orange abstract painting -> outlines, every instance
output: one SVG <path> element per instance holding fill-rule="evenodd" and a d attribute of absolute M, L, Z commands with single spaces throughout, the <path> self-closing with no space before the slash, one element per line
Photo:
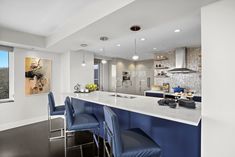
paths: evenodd
<path fill-rule="evenodd" d="M 47 93 L 50 91 L 51 81 L 51 60 L 46 59 L 36 58 L 26 57 L 25 60 L 25 94 L 28 95 L 36 94 Z"/>

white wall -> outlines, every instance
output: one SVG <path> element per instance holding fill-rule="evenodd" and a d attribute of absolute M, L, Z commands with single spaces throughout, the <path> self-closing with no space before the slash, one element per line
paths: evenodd
<path fill-rule="evenodd" d="M 52 60 L 52 74 L 51 89 L 54 93 L 57 104 L 63 104 L 64 99 L 64 95 L 61 93 L 70 92 L 74 92 L 73 88 L 76 83 L 80 83 L 84 87 L 88 83 L 93 83 L 94 73 L 93 64 L 94 66 L 94 55 L 89 52 L 85 52 L 86 67 L 81 66 L 82 61 L 83 51 L 75 52 L 69 52 L 62 54 L 42 52 L 32 50 L 16 48 L 14 52 L 14 102 L 8 103 L 0 103 L 0 131 L 40 121 L 47 119 L 47 104 L 48 106 L 47 94 L 43 94 L 30 96 L 25 96 L 25 76 L 24 65 L 25 57 L 38 57 Z"/>
<path fill-rule="evenodd" d="M 82 85 L 82 88 L 84 88 L 87 83 L 94 83 L 94 57 L 93 53 L 88 52 L 84 51 L 81 51 L 77 52 L 70 52 L 70 87 L 71 91 L 74 91 L 74 86 L 78 83 Z M 85 55 L 85 60 L 86 66 L 81 66 L 81 64 L 83 60 L 83 52 Z"/>
<path fill-rule="evenodd" d="M 61 75 L 62 79 L 61 82 L 61 86 L 62 92 L 73 92 L 74 90 L 74 86 L 78 83 L 84 88 L 86 84 L 90 83 L 94 83 L 94 54 L 90 52 L 84 51 L 76 51 L 78 52 L 70 51 L 72 52 L 68 52 L 61 55 Z M 81 66 L 83 59 L 83 52 L 85 55 L 85 61 L 86 65 L 85 67 Z"/>
<path fill-rule="evenodd" d="M 235 145 L 235 103 L 234 99 L 235 79 L 235 74 L 234 70 L 235 66 L 235 0 L 224 0 L 202 8 L 202 58 L 203 62 L 202 81 L 202 95 L 203 99 L 202 114 L 202 157 L 234 157 L 235 155 L 234 151 Z"/>
<path fill-rule="evenodd" d="M 66 52 L 66 53 L 61 54 L 61 66 L 60 64 L 61 70 L 61 91 L 67 93 L 65 92 L 70 92 L 70 52 Z"/>
<path fill-rule="evenodd" d="M 30 96 L 25 96 L 25 78 L 24 63 L 25 57 L 38 57 L 52 60 L 52 75 L 51 88 L 55 95 L 56 101 L 59 102 L 60 92 L 60 82 L 61 84 L 60 75 L 60 54 L 53 53 L 39 52 L 31 50 L 22 49 L 16 48 L 14 51 L 14 87 L 15 93 L 14 98 L 15 98 L 14 102 L 8 103 L 0 103 L 0 130 L 8 129 L 14 127 L 39 121 L 47 119 L 47 105 L 48 103 L 47 98 L 47 94 L 43 94 Z"/>

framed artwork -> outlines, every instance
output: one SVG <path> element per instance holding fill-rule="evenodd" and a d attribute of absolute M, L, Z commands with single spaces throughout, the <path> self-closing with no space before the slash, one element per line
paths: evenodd
<path fill-rule="evenodd" d="M 39 94 L 43 93 L 47 93 L 50 91 L 51 85 L 51 60 L 46 59 L 36 58 L 26 57 L 25 60 L 25 94 L 28 95 Z"/>

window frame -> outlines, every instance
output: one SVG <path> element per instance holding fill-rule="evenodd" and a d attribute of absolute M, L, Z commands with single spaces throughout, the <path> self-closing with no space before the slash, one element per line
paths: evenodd
<path fill-rule="evenodd" d="M 0 47 L 0 50 L 4 51 L 8 53 L 8 78 L 9 76 L 8 84 L 9 94 L 8 98 L 4 99 L 0 99 L 0 104 L 3 103 L 14 102 L 14 56 L 13 51 L 10 51 L 5 49 L 1 49 L 1 45 Z"/>

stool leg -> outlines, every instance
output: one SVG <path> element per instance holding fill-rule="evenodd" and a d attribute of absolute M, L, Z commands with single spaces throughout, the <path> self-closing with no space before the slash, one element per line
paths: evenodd
<path fill-rule="evenodd" d="M 52 127 L 51 116 L 49 116 L 49 127 L 50 133 L 52 131 Z"/>
<path fill-rule="evenodd" d="M 66 126 L 66 119 L 64 119 L 64 147 L 65 157 L 67 156 L 67 139 Z"/>
<path fill-rule="evenodd" d="M 105 122 L 103 123 L 104 127 L 103 125 L 104 130 L 103 128 L 104 132 L 103 143 L 103 156 L 106 157 L 106 150 L 105 146 L 106 148 L 106 143 L 105 139 L 106 137 L 106 133 Z"/>
<path fill-rule="evenodd" d="M 99 157 L 100 151 L 100 136 L 99 138 L 100 132 L 100 128 L 98 128 L 97 139 L 98 137 L 98 157 Z"/>
<path fill-rule="evenodd" d="M 99 142 L 100 144 L 99 139 L 99 135 L 100 129 L 98 126 L 97 131 L 97 136 L 96 134 L 96 130 L 94 130 L 96 129 L 92 130 L 93 134 L 93 143 L 96 145 L 97 149 L 97 156 L 99 157 L 99 147 L 100 149 Z"/>
<path fill-rule="evenodd" d="M 83 157 L 83 152 L 82 145 L 80 145 L 81 157 Z"/>

